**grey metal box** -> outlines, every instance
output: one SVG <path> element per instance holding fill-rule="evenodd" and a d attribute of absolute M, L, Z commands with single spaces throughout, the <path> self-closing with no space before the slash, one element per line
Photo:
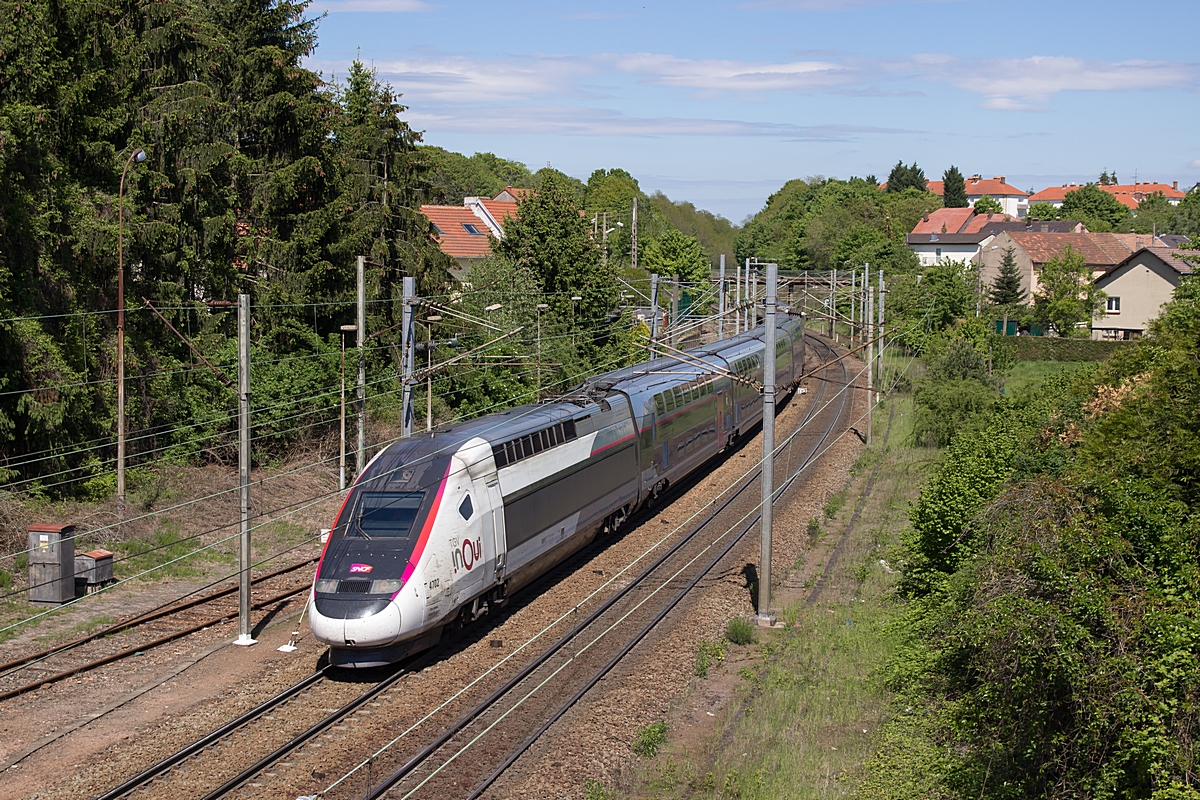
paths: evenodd
<path fill-rule="evenodd" d="M 74 573 L 76 581 L 89 586 L 104 585 L 113 579 L 113 553 L 102 549 L 98 549 L 74 556 Z"/>
<path fill-rule="evenodd" d="M 29 585 L 28 598 L 30 603 L 59 604 L 69 602 L 75 598 L 74 525 L 34 525 L 27 528 L 28 538 Z"/>

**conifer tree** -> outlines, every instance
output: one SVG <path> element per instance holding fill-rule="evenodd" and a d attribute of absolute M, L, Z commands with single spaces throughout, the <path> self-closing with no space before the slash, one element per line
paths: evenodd
<path fill-rule="evenodd" d="M 1009 246 L 1004 251 L 999 267 L 999 274 L 990 291 L 990 301 L 997 306 L 1015 306 L 1024 302 L 1027 293 L 1021 286 L 1021 280 L 1018 267 L 1015 259 L 1015 247 Z"/>
<path fill-rule="evenodd" d="M 891 170 L 887 183 L 887 189 L 889 193 L 901 192 L 908 188 L 915 188 L 921 191 L 927 191 L 927 180 L 923 171 L 915 162 L 908 167 L 900 160 Z"/>
<path fill-rule="evenodd" d="M 943 175 L 943 205 L 947 208 L 964 208 L 968 206 L 964 177 L 957 167 L 952 165 Z"/>

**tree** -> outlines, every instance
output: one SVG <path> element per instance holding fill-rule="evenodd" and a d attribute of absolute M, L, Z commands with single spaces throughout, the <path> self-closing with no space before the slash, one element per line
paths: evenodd
<path fill-rule="evenodd" d="M 1016 249 L 1010 245 L 1004 250 L 999 267 L 999 274 L 990 292 L 990 300 L 994 305 L 1010 307 L 1023 303 L 1026 297 L 1026 292 L 1021 286 L 1021 278 L 1014 254 Z"/>
<path fill-rule="evenodd" d="M 964 177 L 957 167 L 953 165 L 943 173 L 943 205 L 947 208 L 964 208 L 968 206 Z"/>
<path fill-rule="evenodd" d="M 1103 307 L 1106 295 L 1096 288 L 1092 272 L 1083 255 L 1068 245 L 1061 253 L 1045 262 L 1038 275 L 1039 287 L 1035 294 L 1034 318 L 1047 328 L 1052 327 L 1061 337 L 1075 336 L 1079 325 L 1090 322 Z"/>
<path fill-rule="evenodd" d="M 931 330 L 936 333 L 953 325 L 956 320 L 967 316 L 968 312 L 974 305 L 974 269 L 970 269 L 965 261 L 955 261 L 947 259 L 940 264 L 929 267 L 924 275 L 923 289 L 935 295 L 930 321 Z"/>
<path fill-rule="evenodd" d="M 978 198 L 973 205 L 975 212 L 982 215 L 987 214 L 1000 214 L 1004 212 L 999 201 L 992 197 L 986 194 Z"/>
<path fill-rule="evenodd" d="M 1175 209 L 1175 217 L 1172 224 L 1173 232 L 1188 236 L 1195 242 L 1200 240 L 1200 188 L 1193 188 L 1183 199 Z"/>
<path fill-rule="evenodd" d="M 1157 192 L 1141 200 L 1137 209 L 1134 213 L 1133 228 L 1139 233 L 1154 233 L 1159 234 L 1176 233 L 1174 226 L 1176 219 L 1176 208 L 1165 197 L 1162 192 Z"/>
<path fill-rule="evenodd" d="M 1061 212 L 1053 204 L 1046 202 L 1038 202 L 1030 205 L 1026 217 L 1032 220 L 1054 220 L 1059 218 Z"/>
<path fill-rule="evenodd" d="M 1102 190 L 1096 184 L 1089 184 L 1066 193 L 1061 212 L 1064 219 L 1081 219 L 1090 230 L 1100 232 L 1122 230 L 1128 230 L 1131 219 L 1130 210 L 1112 195 Z"/>
<path fill-rule="evenodd" d="M 671 228 L 656 239 L 651 241 L 646 248 L 641 264 L 647 271 L 664 276 L 678 275 L 683 282 L 698 282 L 707 281 L 710 271 L 710 266 L 698 241 L 694 238 Z"/>
<path fill-rule="evenodd" d="M 1111 181 L 1107 168 L 1105 168 L 1100 175 L 1098 181 L 1099 185 L 1109 185 L 1114 181 Z"/>
<path fill-rule="evenodd" d="M 891 170 L 887 183 L 887 192 L 892 193 L 901 192 L 909 188 L 913 188 L 923 192 L 928 191 L 928 183 L 923 171 L 915 162 L 909 166 L 905 166 L 901 160 Z"/>
<path fill-rule="evenodd" d="M 590 223 L 580 213 L 569 178 L 552 169 L 544 168 L 538 172 L 539 190 L 519 205 L 517 214 L 505 224 L 505 237 L 496 244 L 496 252 L 516 265 L 530 270 L 538 279 L 547 301 L 560 316 L 572 313 L 572 296 L 582 296 L 576 308 L 578 326 L 587 327 L 599 324 L 616 304 L 618 292 L 611 268 L 604 270 L 598 244 L 593 237 Z"/>

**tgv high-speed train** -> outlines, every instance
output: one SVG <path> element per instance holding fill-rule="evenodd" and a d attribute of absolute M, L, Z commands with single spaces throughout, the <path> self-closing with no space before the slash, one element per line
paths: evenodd
<path fill-rule="evenodd" d="M 639 506 L 688 474 L 762 419 L 762 399 L 753 383 L 764 380 L 764 326 L 687 352 L 687 357 L 661 358 L 591 378 L 559 401 L 515 408 L 391 444 L 371 460 L 348 493 L 329 536 L 317 570 L 310 601 L 310 626 L 315 638 L 330 645 L 330 662 L 338 666 L 365 667 L 390 663 L 435 643 L 445 627 L 479 616 L 592 540 L 600 530 L 614 530 Z M 777 326 L 776 383 L 783 391 L 793 390 L 803 370 L 803 318 L 781 315 Z"/>

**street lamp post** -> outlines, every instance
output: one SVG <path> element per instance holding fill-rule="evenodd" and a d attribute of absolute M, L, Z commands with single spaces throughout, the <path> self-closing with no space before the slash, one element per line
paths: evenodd
<path fill-rule="evenodd" d="M 537 382 L 536 384 L 538 397 L 540 396 L 542 359 L 541 350 L 541 316 L 542 310 L 548 308 L 548 304 L 544 303 L 538 303 L 536 307 L 537 309 Z"/>
<path fill-rule="evenodd" d="M 341 391 L 340 414 L 340 439 L 339 462 L 339 490 L 344 490 L 346 486 L 346 405 L 345 382 L 345 337 L 347 333 L 357 332 L 358 328 L 356 324 L 340 325 L 341 337 Z"/>
<path fill-rule="evenodd" d="M 134 162 L 142 163 L 147 156 L 143 149 L 137 148 L 129 157 L 124 166 L 119 184 L 118 211 L 119 224 L 118 243 L 117 354 L 118 387 L 117 410 L 117 503 L 119 519 L 123 519 L 125 507 L 125 466 L 126 442 L 124 352 L 124 280 L 123 257 L 123 190 L 127 169 Z"/>
<path fill-rule="evenodd" d="M 427 432 L 431 431 L 432 418 L 431 367 L 431 355 L 433 347 L 432 324 L 443 319 L 442 315 L 431 315 L 426 317 L 427 329 L 427 341 L 426 345 L 427 355 Z"/>

